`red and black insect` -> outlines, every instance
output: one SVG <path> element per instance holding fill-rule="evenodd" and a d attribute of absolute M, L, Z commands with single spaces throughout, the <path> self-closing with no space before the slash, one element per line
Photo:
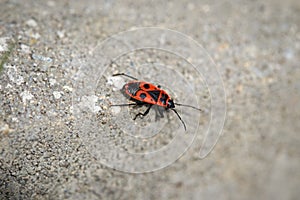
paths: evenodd
<path fill-rule="evenodd" d="M 162 90 L 160 85 L 156 86 L 148 82 L 140 81 L 139 82 L 137 78 L 131 76 L 124 73 L 119 73 L 112 75 L 115 76 L 125 76 L 134 80 L 125 84 L 121 90 L 122 94 L 127 98 L 135 103 L 112 105 L 113 106 L 129 106 L 144 105 L 148 106 L 147 110 L 143 113 L 139 113 L 135 116 L 133 120 L 134 120 L 139 116 L 146 116 L 149 112 L 152 106 L 155 105 L 165 108 L 165 110 L 172 110 L 178 117 L 182 123 L 184 127 L 185 131 L 186 130 L 186 126 L 184 122 L 181 117 L 175 109 L 175 105 L 189 107 L 200 111 L 202 110 L 193 106 L 183 104 L 175 103 L 171 98 L 166 91 Z"/>

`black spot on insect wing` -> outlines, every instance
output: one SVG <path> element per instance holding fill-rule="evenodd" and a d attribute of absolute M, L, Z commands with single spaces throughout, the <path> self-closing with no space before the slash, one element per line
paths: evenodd
<path fill-rule="evenodd" d="M 146 89 L 149 89 L 150 87 L 150 85 L 146 83 L 147 84 L 145 84 L 142 86 Z"/>
<path fill-rule="evenodd" d="M 139 95 L 141 99 L 145 99 L 147 95 L 144 93 L 142 93 Z"/>

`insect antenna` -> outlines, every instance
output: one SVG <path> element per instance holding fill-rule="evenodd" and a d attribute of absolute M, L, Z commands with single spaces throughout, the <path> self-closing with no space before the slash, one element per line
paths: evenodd
<path fill-rule="evenodd" d="M 124 73 L 119 73 L 111 75 L 114 76 L 125 76 L 134 80 L 138 80 L 138 79 L 132 76 L 128 75 Z"/>
<path fill-rule="evenodd" d="M 201 111 L 204 111 L 202 109 L 189 105 L 177 103 L 174 103 L 174 104 L 179 106 L 188 107 Z"/>
<path fill-rule="evenodd" d="M 186 126 L 184 122 L 178 113 L 175 109 L 170 109 L 175 112 L 175 113 L 178 117 L 182 123 L 184 127 L 184 128 L 186 132 Z"/>
<path fill-rule="evenodd" d="M 128 104 L 120 104 L 110 105 L 111 107 L 116 106 L 121 106 L 119 107 L 128 106 L 135 106 L 139 104 L 134 103 L 130 103 Z"/>

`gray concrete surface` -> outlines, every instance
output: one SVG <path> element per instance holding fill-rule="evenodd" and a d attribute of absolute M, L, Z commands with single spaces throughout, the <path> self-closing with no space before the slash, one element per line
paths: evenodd
<path fill-rule="evenodd" d="M 300 69 L 299 65 L 300 51 L 300 4 L 298 0 L 282 1 L 251 1 L 235 0 L 229 1 L 137 1 L 35 1 L 1 0 L 0 5 L 0 53 L 1 59 L 0 94 L 0 199 L 281 199 L 299 199 L 300 175 L 300 139 L 299 135 L 300 125 Z M 227 114 L 222 136 L 209 156 L 201 160 L 197 158 L 202 138 L 200 135 L 190 149 L 178 160 L 166 168 L 149 173 L 134 174 L 121 172 L 103 165 L 99 158 L 94 157 L 87 144 L 80 136 L 85 132 L 77 127 L 73 109 L 74 81 L 79 70 L 79 65 L 74 64 L 74 60 L 81 59 L 85 64 L 82 69 L 89 71 L 89 55 L 97 43 L 116 33 L 144 26 L 154 26 L 176 30 L 193 38 L 201 44 L 213 58 L 223 80 L 227 98 Z M 100 100 L 97 114 L 100 132 L 114 137 L 115 141 L 122 141 L 121 124 L 113 120 L 113 111 L 102 105 Z M 96 91 L 105 96 L 105 101 L 114 101 L 109 95 L 113 90 L 100 81 Z M 140 55 L 121 60 L 121 64 L 128 63 L 130 59 L 137 63 L 144 58 Z M 159 146 L 170 138 L 161 135 Z M 182 50 L 190 51 L 188 46 L 180 46 Z M 147 142 L 144 146 L 132 147 L 138 149 L 147 148 Z M 201 124 L 207 123 L 208 118 L 202 118 Z M 149 72 L 148 76 L 153 78 L 156 72 Z M 204 98 L 201 105 L 209 105 Z M 106 73 L 115 73 L 115 68 Z M 172 122 L 177 119 L 170 116 Z M 90 130 L 86 129 L 87 136 Z M 194 76 L 186 72 L 188 76 Z"/>

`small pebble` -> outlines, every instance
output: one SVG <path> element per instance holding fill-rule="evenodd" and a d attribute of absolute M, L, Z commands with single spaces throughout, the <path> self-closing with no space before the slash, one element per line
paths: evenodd
<path fill-rule="evenodd" d="M 60 99 L 62 95 L 62 92 L 58 91 L 54 91 L 53 94 L 54 98 L 56 99 Z"/>
<path fill-rule="evenodd" d="M 54 79 L 50 78 L 49 80 L 50 86 L 52 86 L 56 84 L 58 82 Z"/>
<path fill-rule="evenodd" d="M 11 133 L 11 132 L 15 130 L 11 129 L 10 128 L 8 124 L 6 124 L 2 127 L 0 127 L 0 133 L 7 134 Z"/>
<path fill-rule="evenodd" d="M 0 52 L 8 51 L 8 44 L 7 40 L 10 38 L 6 37 L 1 37 L 0 40 Z"/>
<path fill-rule="evenodd" d="M 73 91 L 73 88 L 69 86 L 65 85 L 64 87 L 63 85 L 63 89 L 71 92 Z"/>
<path fill-rule="evenodd" d="M 62 39 L 65 35 L 65 32 L 63 31 L 57 31 L 56 33 L 58 37 L 58 38 Z"/>
<path fill-rule="evenodd" d="M 43 56 L 41 55 L 36 54 L 32 54 L 31 58 L 32 56 L 32 59 L 37 60 L 43 61 L 46 62 L 52 62 L 52 58 Z"/>
<path fill-rule="evenodd" d="M 22 52 L 28 54 L 30 54 L 31 53 L 30 48 L 30 47 L 24 44 L 21 44 L 20 47 Z"/>
<path fill-rule="evenodd" d="M 27 101 L 31 100 L 34 96 L 28 91 L 23 91 L 20 95 L 24 104 L 26 104 Z"/>
<path fill-rule="evenodd" d="M 37 22 L 33 19 L 28 19 L 30 20 L 26 21 L 26 25 L 30 26 L 31 27 L 36 27 L 37 26 Z"/>

